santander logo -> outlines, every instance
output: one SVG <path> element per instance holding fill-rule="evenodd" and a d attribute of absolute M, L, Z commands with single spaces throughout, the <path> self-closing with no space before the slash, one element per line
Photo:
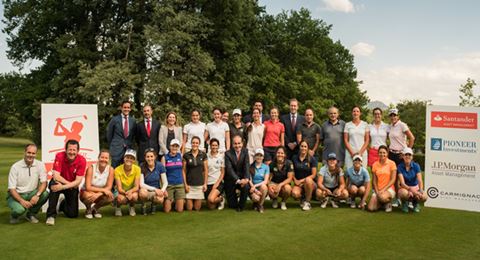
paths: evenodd
<path fill-rule="evenodd" d="M 478 113 L 458 112 L 453 112 L 431 111 L 431 127 L 448 128 L 474 129 L 478 129 Z"/>

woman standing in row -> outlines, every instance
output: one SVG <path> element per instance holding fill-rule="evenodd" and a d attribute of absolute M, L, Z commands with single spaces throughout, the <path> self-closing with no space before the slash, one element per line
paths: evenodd
<path fill-rule="evenodd" d="M 353 161 L 352 159 L 355 154 L 359 154 L 365 162 L 368 160 L 368 154 L 366 150 L 369 144 L 369 139 L 370 137 L 368 124 L 360 118 L 361 114 L 360 107 L 356 106 L 352 110 L 352 121 L 345 124 L 344 133 L 344 141 L 346 150 L 345 157 L 345 165 L 347 169 L 353 166 Z"/>
<path fill-rule="evenodd" d="M 192 149 L 191 142 L 193 137 L 196 136 L 200 139 L 199 149 L 202 151 L 206 151 L 204 146 L 205 140 L 206 124 L 200 121 L 201 117 L 200 111 L 194 108 L 191 113 L 191 122 L 184 126 L 183 131 L 183 140 L 181 150 L 184 155 Z"/>
<path fill-rule="evenodd" d="M 263 146 L 263 141 L 265 129 L 264 125 L 261 123 L 260 118 L 261 114 L 259 109 L 253 109 L 252 114 L 253 121 L 247 128 L 247 147 L 249 156 L 249 160 L 250 164 L 254 162 L 254 157 L 256 149 L 262 148 Z"/>
<path fill-rule="evenodd" d="M 381 109 L 377 107 L 373 109 L 373 113 L 374 121 L 369 125 L 370 143 L 370 147 L 368 153 L 368 166 L 372 167 L 374 162 L 378 161 L 378 148 L 383 145 L 383 146 L 387 146 L 387 139 L 389 131 L 389 126 L 382 121 L 383 113 Z"/>
<path fill-rule="evenodd" d="M 159 154 L 160 156 L 159 160 L 166 154 L 168 153 L 171 140 L 176 139 L 181 140 L 182 138 L 182 127 L 178 125 L 177 118 L 177 116 L 175 112 L 168 112 L 166 116 L 166 125 L 162 125 L 159 132 L 159 148 L 160 146 Z"/>
<path fill-rule="evenodd" d="M 270 115 L 271 119 L 264 122 L 265 130 L 263 144 L 263 149 L 265 153 L 264 159 L 266 164 L 269 165 L 275 156 L 276 148 L 280 146 L 284 146 L 284 141 L 285 129 L 284 124 L 280 122 L 279 117 L 279 112 L 278 108 L 274 107 L 270 109 Z"/>

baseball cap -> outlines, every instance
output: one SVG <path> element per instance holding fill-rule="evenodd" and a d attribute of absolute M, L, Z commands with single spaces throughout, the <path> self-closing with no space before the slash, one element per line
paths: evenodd
<path fill-rule="evenodd" d="M 361 156 L 357 154 L 353 156 L 353 161 L 358 160 L 360 160 L 362 163 L 363 160 Z"/>
<path fill-rule="evenodd" d="M 237 115 L 242 115 L 242 113 L 240 109 L 236 108 L 235 110 L 234 108 L 232 115 L 239 114 Z"/>
<path fill-rule="evenodd" d="M 264 154 L 264 150 L 261 148 L 257 148 L 255 151 L 255 155 L 260 154 L 263 156 Z"/>
<path fill-rule="evenodd" d="M 409 154 L 413 155 L 413 150 L 411 148 L 407 147 L 405 147 L 402 152 L 404 154 Z"/>
<path fill-rule="evenodd" d="M 127 149 L 124 155 L 124 157 L 129 156 L 131 156 L 135 158 L 136 160 L 136 151 L 132 149 Z"/>
<path fill-rule="evenodd" d="M 332 153 L 328 154 L 328 160 L 332 159 L 336 159 L 334 160 L 338 159 L 336 158 L 336 154 L 335 153 Z"/>
<path fill-rule="evenodd" d="M 398 111 L 399 113 L 398 109 L 394 108 L 393 108 L 389 110 L 389 115 L 393 114 L 398 115 Z"/>
<path fill-rule="evenodd" d="M 170 145 L 176 145 L 180 146 L 180 141 L 177 139 L 172 139 L 170 143 Z"/>

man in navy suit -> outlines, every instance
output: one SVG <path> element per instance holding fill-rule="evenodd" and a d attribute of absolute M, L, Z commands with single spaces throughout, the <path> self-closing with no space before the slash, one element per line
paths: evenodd
<path fill-rule="evenodd" d="M 261 123 L 263 123 L 271 118 L 270 117 L 268 114 L 263 114 L 263 105 L 261 101 L 255 101 L 253 106 L 252 109 L 253 112 L 253 109 L 259 109 L 261 115 L 260 119 Z M 247 128 L 253 121 L 253 119 L 251 114 L 249 114 L 242 118 Z"/>
<path fill-rule="evenodd" d="M 296 137 L 297 127 L 303 124 L 305 120 L 303 115 L 298 114 L 298 103 L 297 99 L 293 98 L 289 100 L 290 113 L 281 116 L 280 120 L 284 124 L 285 128 L 285 141 L 287 148 L 287 157 L 291 160 L 294 154 L 298 153 L 298 146 Z"/>
<path fill-rule="evenodd" d="M 135 134 L 136 122 L 134 118 L 129 115 L 131 108 L 131 103 L 128 101 L 124 101 L 121 106 L 121 114 L 113 117 L 110 121 L 107 128 L 107 142 L 109 146 L 110 153 L 112 160 L 112 165 L 114 168 L 118 166 L 123 163 L 123 159 L 126 149 L 132 149 L 133 141 Z"/>
<path fill-rule="evenodd" d="M 138 146 L 138 150 L 137 154 L 139 154 L 138 159 L 139 163 L 144 161 L 144 154 L 146 149 L 151 148 L 155 149 L 155 154 L 158 155 L 159 149 L 159 143 L 158 139 L 160 127 L 160 123 L 156 120 L 152 118 L 152 113 L 153 111 L 151 105 L 144 105 L 143 110 L 144 120 L 137 123 L 135 132 L 136 136 L 136 141 Z"/>
<path fill-rule="evenodd" d="M 245 207 L 246 200 L 250 190 L 249 183 L 250 176 L 249 169 L 249 162 L 248 151 L 243 146 L 242 137 L 238 135 L 234 136 L 232 141 L 233 143 L 232 148 L 225 153 L 225 166 L 224 187 L 229 208 L 235 209 L 238 211 L 242 211 Z M 240 198 L 237 197 L 236 190 L 240 190 Z"/>

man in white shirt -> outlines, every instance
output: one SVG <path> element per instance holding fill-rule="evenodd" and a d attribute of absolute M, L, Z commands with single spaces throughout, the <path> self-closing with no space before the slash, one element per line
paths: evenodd
<path fill-rule="evenodd" d="M 19 217 L 26 213 L 25 218 L 32 223 L 37 223 L 39 222 L 36 215 L 42 206 L 48 199 L 48 192 L 46 191 L 47 179 L 46 171 L 44 163 L 35 159 L 37 151 L 37 146 L 34 144 L 29 144 L 25 147 L 24 158 L 11 166 L 8 178 L 8 196 L 7 194 L 8 205 L 11 210 L 10 223 L 15 224 L 19 222 Z"/>

